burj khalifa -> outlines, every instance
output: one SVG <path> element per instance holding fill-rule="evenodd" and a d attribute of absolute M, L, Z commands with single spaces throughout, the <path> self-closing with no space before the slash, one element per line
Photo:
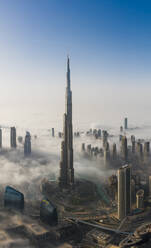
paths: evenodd
<path fill-rule="evenodd" d="M 74 185 L 74 177 L 73 158 L 73 137 L 72 118 L 72 93 L 71 89 L 70 72 L 70 61 L 68 56 L 67 61 L 67 76 L 66 74 L 67 80 L 66 90 L 65 103 L 65 113 L 63 119 L 63 140 L 61 144 L 61 156 L 60 167 L 59 186 L 62 188 L 67 188 Z"/>

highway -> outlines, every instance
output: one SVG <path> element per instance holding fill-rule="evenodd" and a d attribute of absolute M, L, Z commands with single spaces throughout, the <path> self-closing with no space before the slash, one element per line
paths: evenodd
<path fill-rule="evenodd" d="M 84 221 L 77 218 L 72 217 L 68 217 L 67 220 L 74 221 L 74 222 L 83 224 L 91 226 L 95 228 L 97 228 L 103 230 L 109 231 L 120 234 L 128 234 L 126 235 L 132 234 L 132 233 L 120 231 L 119 229 L 115 229 L 106 227 L 99 225 Z"/>

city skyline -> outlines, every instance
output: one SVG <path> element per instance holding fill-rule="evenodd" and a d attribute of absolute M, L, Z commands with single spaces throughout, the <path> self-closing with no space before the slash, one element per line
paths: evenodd
<path fill-rule="evenodd" d="M 1 86 L 0 109 L 1 118 L 0 123 L 0 216 L 1 220 L 0 247 L 40 247 L 44 248 L 101 247 L 128 247 L 132 246 L 146 248 L 151 246 L 151 153 L 150 149 L 151 139 L 151 118 L 150 114 L 151 104 L 150 98 L 151 84 L 150 60 L 151 50 L 150 36 L 151 26 L 151 2 L 139 0 L 128 0 L 124 1 L 116 0 L 44 0 L 0 0 L 0 30 L 1 34 L 0 43 L 0 78 Z"/>

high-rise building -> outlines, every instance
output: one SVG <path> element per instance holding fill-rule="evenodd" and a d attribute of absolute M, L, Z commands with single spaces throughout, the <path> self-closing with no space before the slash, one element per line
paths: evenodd
<path fill-rule="evenodd" d="M 92 153 L 91 144 L 90 144 L 88 145 L 87 146 L 87 153 L 88 155 L 92 155 Z"/>
<path fill-rule="evenodd" d="M 130 165 L 126 165 L 122 167 L 118 170 L 118 218 L 121 220 L 127 216 L 131 211 L 131 167 Z"/>
<path fill-rule="evenodd" d="M 108 134 L 106 130 L 104 130 L 102 131 L 103 139 L 103 146 L 104 148 L 107 142 Z"/>
<path fill-rule="evenodd" d="M 72 94 L 70 82 L 70 62 L 68 57 L 67 60 L 67 81 L 66 92 L 65 107 L 65 111 L 63 123 L 64 129 L 63 127 L 63 132 L 64 134 L 62 143 L 61 148 L 61 154 L 60 169 L 59 184 L 61 188 L 64 188 L 75 185 L 74 184 L 74 177 L 73 158 L 73 139 L 72 120 Z"/>
<path fill-rule="evenodd" d="M 151 198 L 151 175 L 149 175 L 149 195 Z"/>
<path fill-rule="evenodd" d="M 11 127 L 10 134 L 10 142 L 11 148 L 16 148 L 16 128 L 15 127 Z"/>
<path fill-rule="evenodd" d="M 98 137 L 101 137 L 101 129 L 98 129 Z"/>
<path fill-rule="evenodd" d="M 2 129 L 0 127 L 0 148 L 2 148 Z"/>
<path fill-rule="evenodd" d="M 60 132 L 58 132 L 58 137 L 61 138 L 62 138 L 62 133 Z"/>
<path fill-rule="evenodd" d="M 110 151 L 109 144 L 110 143 L 106 142 L 104 150 L 104 160 L 105 166 L 107 169 L 110 165 Z"/>
<path fill-rule="evenodd" d="M 26 132 L 25 140 L 24 145 L 24 155 L 27 156 L 31 154 L 31 137 L 29 132 Z"/>
<path fill-rule="evenodd" d="M 85 151 L 85 143 L 82 143 L 82 149 L 81 147 L 82 151 Z"/>
<path fill-rule="evenodd" d="M 135 136 L 133 135 L 131 135 L 131 142 L 135 141 Z"/>
<path fill-rule="evenodd" d="M 123 132 L 123 126 L 120 126 L 120 132 Z"/>
<path fill-rule="evenodd" d="M 138 140 L 137 145 L 137 152 L 140 159 L 144 158 L 143 157 L 143 146 L 142 145 Z"/>
<path fill-rule="evenodd" d="M 144 208 L 144 190 L 141 189 L 137 191 L 136 196 L 136 207 L 141 209 Z"/>
<path fill-rule="evenodd" d="M 127 144 L 127 140 L 126 136 L 122 136 L 121 145 L 121 154 L 123 159 L 126 164 L 128 160 L 128 151 Z"/>
<path fill-rule="evenodd" d="M 149 157 L 150 151 L 150 142 L 145 142 L 144 145 L 144 155 L 146 158 Z"/>
<path fill-rule="evenodd" d="M 115 160 L 117 159 L 117 152 L 116 145 L 117 144 L 113 143 L 112 150 L 112 159 Z"/>
<path fill-rule="evenodd" d="M 53 127 L 52 129 L 52 137 L 56 136 L 55 135 L 55 131 Z"/>
<path fill-rule="evenodd" d="M 113 176 L 110 176 L 108 180 L 109 186 L 109 193 L 111 197 L 115 200 L 117 200 L 117 176 L 115 175 L 111 175 Z"/>
<path fill-rule="evenodd" d="M 135 151 L 135 141 L 132 141 L 132 152 L 134 155 Z"/>
<path fill-rule="evenodd" d="M 126 117 L 124 120 L 124 129 L 128 129 L 128 119 Z"/>

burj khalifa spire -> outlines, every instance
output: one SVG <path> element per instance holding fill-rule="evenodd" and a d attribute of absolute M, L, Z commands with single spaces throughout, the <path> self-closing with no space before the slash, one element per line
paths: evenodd
<path fill-rule="evenodd" d="M 66 188 L 70 186 L 73 186 L 74 182 L 74 177 L 73 158 L 73 139 L 72 120 L 72 93 L 71 89 L 70 72 L 70 61 L 68 56 L 67 61 L 67 83 L 66 88 L 65 107 L 65 112 L 63 120 L 63 140 L 61 144 L 61 152 L 60 171 L 59 184 L 61 188 Z"/>

